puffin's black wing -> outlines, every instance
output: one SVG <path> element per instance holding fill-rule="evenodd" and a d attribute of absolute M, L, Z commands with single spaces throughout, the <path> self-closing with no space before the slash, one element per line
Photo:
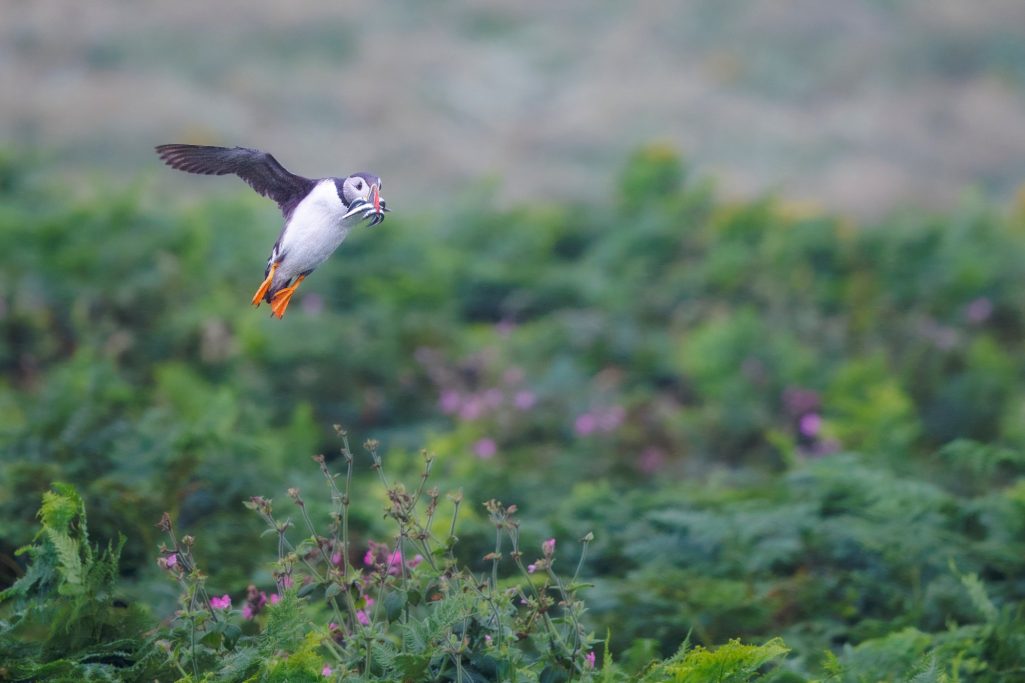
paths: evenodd
<path fill-rule="evenodd" d="M 161 159 L 172 168 L 191 173 L 209 175 L 236 174 L 260 194 L 275 200 L 286 217 L 294 208 L 315 186 L 316 181 L 288 172 L 271 154 L 258 150 L 240 147 L 230 148 L 181 144 L 163 144 L 155 148 Z"/>

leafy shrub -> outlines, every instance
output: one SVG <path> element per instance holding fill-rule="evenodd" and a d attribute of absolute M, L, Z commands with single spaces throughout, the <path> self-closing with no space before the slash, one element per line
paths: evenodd
<path fill-rule="evenodd" d="M 147 610 L 137 603 L 127 603 L 117 595 L 118 559 L 125 539 L 101 552 L 89 544 L 84 503 L 72 486 L 55 484 L 54 491 L 45 493 L 39 514 L 42 524 L 33 544 L 21 549 L 31 560 L 27 573 L 0 595 L 0 603 L 5 603 L 4 618 L 0 623 L 0 680 L 144 680 L 156 678 L 168 672 L 152 640 L 141 636 L 151 621 Z"/>
<path fill-rule="evenodd" d="M 174 610 L 178 594 L 151 556 L 160 534 L 152 522 L 164 510 L 192 534 L 210 584 L 237 595 L 272 578 L 248 539 L 261 524 L 240 502 L 284 479 L 302 491 L 318 485 L 318 472 L 292 466 L 298 456 L 333 450 L 332 422 L 380 435 L 394 476 L 416 480 L 418 445 L 443 454 L 431 474 L 443 489 L 462 487 L 467 500 L 517 500 L 527 537 L 579 538 L 588 528 L 599 532 L 580 573 L 594 587 L 582 620 L 590 634 L 611 630 L 610 654 L 625 675 L 639 675 L 650 660 L 670 655 L 690 633 L 694 648 L 783 637 L 793 652 L 783 667 L 795 677 L 882 675 L 871 654 L 916 645 L 905 672 L 956 678 L 1014 675 L 1014 619 L 992 626 L 973 607 L 960 576 L 976 575 L 1000 616 L 1020 610 L 1025 416 L 1022 277 L 1025 261 L 1025 211 L 967 203 L 941 216 L 909 211 L 868 226 L 773 200 L 724 202 L 669 149 L 652 146 L 631 157 L 605 202 L 496 209 L 486 189 L 472 193 L 432 215 L 394 215 L 379 229 L 353 232 L 340 253 L 307 281 L 283 324 L 247 306 L 279 217 L 257 196 L 174 205 L 161 188 L 74 195 L 35 182 L 24 164 L 3 163 L 0 203 L 0 586 L 11 586 L 27 569 L 15 549 L 33 542 L 37 501 L 53 480 L 71 483 L 89 506 L 91 532 L 104 543 L 126 536 L 118 561 L 124 600 L 164 616 Z M 378 510 L 386 494 L 369 471 L 356 470 L 353 486 L 375 494 L 354 500 L 349 511 L 353 548 L 393 532 Z M 484 512 L 463 505 L 455 561 L 480 571 L 480 557 L 493 549 L 494 530 Z M 330 518 L 331 504 L 308 500 L 312 518 Z M 555 553 L 562 566 L 575 562 L 562 543 Z"/>
<path fill-rule="evenodd" d="M 387 481 L 374 442 L 367 443 L 388 498 L 385 515 L 398 527 L 393 543 L 372 543 L 360 564 L 348 539 L 353 458 L 346 439 L 342 452 L 348 468 L 341 487 L 322 456 L 316 456 L 330 496 L 329 535 L 321 535 L 298 488 L 287 491 L 309 535 L 294 543 L 291 519 L 276 518 L 271 500 L 254 495 L 246 505 L 264 520 L 277 548 L 271 597 L 251 584 L 241 609 L 233 609 L 230 595 L 213 595 L 194 554 L 195 537 L 178 535 L 167 512 L 157 525 L 170 540 L 159 548 L 158 566 L 180 586 L 179 607 L 170 625 L 150 628 L 148 613 L 115 599 L 119 546 L 99 555 L 89 546 L 84 504 L 72 486 L 58 485 L 45 494 L 37 542 L 23 550 L 32 558 L 27 574 L 1 595 L 14 618 L 0 622 L 0 653 L 4 654 L 3 680 L 148 680 L 173 676 L 180 681 L 304 680 L 419 681 L 516 681 L 625 680 L 625 673 L 614 665 L 607 649 L 599 672 L 594 638 L 583 625 L 584 605 L 576 596 L 583 553 L 573 578 L 567 581 L 554 571 L 556 539 L 547 539 L 533 555 L 521 548 L 516 508 L 491 500 L 485 506 L 495 531 L 495 549 L 483 558 L 491 573 L 478 575 L 458 565 L 452 553 L 462 497 L 453 495 L 450 521 L 440 519 L 438 488 L 426 488 L 434 459 L 425 453 L 423 472 L 415 491 Z M 788 652 L 779 640 L 749 647 L 734 641 L 715 651 L 683 648 L 667 662 L 645 662 L 643 680 L 705 681 L 713 671 L 720 681 L 758 680 L 764 667 Z M 505 540 L 518 577 L 500 575 Z M 583 552 L 593 538 L 583 538 Z"/>

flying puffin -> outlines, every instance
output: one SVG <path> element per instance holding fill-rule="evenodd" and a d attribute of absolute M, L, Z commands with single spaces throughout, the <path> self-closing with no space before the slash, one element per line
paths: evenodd
<path fill-rule="evenodd" d="M 378 176 L 363 171 L 343 178 L 335 177 L 310 179 L 290 173 L 270 154 L 259 150 L 240 147 L 231 148 L 182 144 L 163 144 L 154 149 L 167 166 L 186 172 L 207 175 L 237 174 L 258 193 L 276 201 L 285 219 L 285 224 L 271 251 L 265 271 L 265 278 L 251 300 L 255 307 L 265 300 L 271 305 L 272 315 L 280 319 L 284 314 L 291 298 L 302 281 L 337 249 L 353 225 L 366 218 L 373 226 L 384 220 L 387 203 L 380 197 L 381 181 Z"/>

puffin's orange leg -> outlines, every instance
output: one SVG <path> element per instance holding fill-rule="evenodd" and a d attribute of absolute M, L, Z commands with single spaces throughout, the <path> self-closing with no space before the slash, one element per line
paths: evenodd
<path fill-rule="evenodd" d="M 293 284 L 277 292 L 274 296 L 271 304 L 272 308 L 272 314 L 280 319 L 283 317 L 292 296 L 306 276 L 299 275 Z"/>
<path fill-rule="evenodd" d="M 258 307 L 271 285 L 274 275 L 279 263 L 276 262 L 272 264 L 267 276 L 254 295 L 252 300 L 252 304 Z"/>

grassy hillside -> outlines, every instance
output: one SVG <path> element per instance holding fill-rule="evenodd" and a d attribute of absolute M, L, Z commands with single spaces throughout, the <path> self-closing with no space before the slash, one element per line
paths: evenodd
<path fill-rule="evenodd" d="M 1007 202 L 1025 173 L 1025 137 L 1019 133 L 1025 114 L 1025 6 L 1018 0 L 932 0 L 915 2 L 823 0 L 648 0 L 643 11 L 619 3 L 564 0 L 556 6 L 515 0 L 377 3 L 372 9 L 346 2 L 243 0 L 142 3 L 96 0 L 72 12 L 62 0 L 6 3 L 0 28 L 0 81 L 13 96 L 0 98 L 0 141 L 37 154 L 46 171 L 76 186 L 90 185 L 97 169 L 129 180 L 151 165 L 150 148 L 164 141 L 246 145 L 270 149 L 290 170 L 324 176 L 368 168 L 385 178 L 393 208 L 437 204 L 482 178 L 500 182 L 499 199 L 509 203 L 540 197 L 599 198 L 612 170 L 633 147 L 657 139 L 687 150 L 701 168 L 713 169 L 726 194 L 747 197 L 769 192 L 862 216 L 878 217 L 908 203 L 946 209 L 956 206 L 966 186 L 998 202 Z"/>

